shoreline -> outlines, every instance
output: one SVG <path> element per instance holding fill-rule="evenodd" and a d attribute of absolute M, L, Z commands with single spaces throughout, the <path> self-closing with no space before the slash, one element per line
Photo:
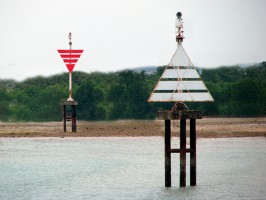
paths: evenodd
<path fill-rule="evenodd" d="M 63 122 L 0 122 L 0 137 L 137 137 L 164 136 L 164 120 L 119 120 L 115 121 L 77 121 L 77 133 L 71 133 L 71 123 L 67 121 L 67 132 L 63 133 Z M 242 137 L 266 137 L 266 117 L 246 118 L 214 118 L 206 117 L 196 121 L 197 138 L 219 138 Z M 179 120 L 172 120 L 171 126 L 172 128 L 172 137 L 179 137 Z M 189 137 L 189 121 L 187 121 L 187 137 Z"/>

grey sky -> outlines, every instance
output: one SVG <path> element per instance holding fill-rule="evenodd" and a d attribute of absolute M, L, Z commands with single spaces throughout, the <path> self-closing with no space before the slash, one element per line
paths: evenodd
<path fill-rule="evenodd" d="M 183 14 L 185 39 L 183 45 L 194 65 L 201 67 L 213 67 L 243 63 L 261 62 L 266 59 L 266 1 L 262 0 L 147 0 L 77 0 L 73 1 L 67 0 L 0 0 L 0 78 L 13 78 L 19 80 L 38 75 L 45 76 L 68 71 L 56 49 L 68 49 L 68 33 L 72 31 L 73 39 L 73 49 L 85 49 L 74 70 L 87 72 L 96 71 L 108 72 L 126 68 L 151 65 L 163 65 L 168 64 L 176 48 L 175 35 L 175 26 L 176 12 L 180 10 Z"/>

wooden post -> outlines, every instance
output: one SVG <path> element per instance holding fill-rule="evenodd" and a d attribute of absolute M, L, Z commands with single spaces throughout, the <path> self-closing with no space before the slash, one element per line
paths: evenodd
<path fill-rule="evenodd" d="M 63 127 L 65 133 L 66 131 L 66 105 L 63 105 L 63 121 L 64 119 Z"/>
<path fill-rule="evenodd" d="M 72 116 L 72 132 L 77 132 L 77 128 L 76 121 L 77 117 L 76 116 L 76 105 L 71 105 L 72 110 L 71 108 Z"/>
<path fill-rule="evenodd" d="M 202 119 L 202 111 L 194 111 L 184 110 L 177 113 L 173 113 L 173 110 L 164 110 L 162 111 L 158 111 L 158 119 L 165 120 L 165 187 L 171 187 L 171 153 L 180 153 L 180 187 L 186 187 L 186 153 L 190 153 L 190 185 L 195 187 L 196 183 L 196 119 Z M 171 149 L 171 120 L 180 120 L 180 149 Z M 190 118 L 190 148 L 186 150 L 186 120 Z"/>
<path fill-rule="evenodd" d="M 171 187 L 171 151 L 170 153 L 171 147 L 171 120 L 165 120 L 165 187 Z"/>
<path fill-rule="evenodd" d="M 71 120 L 72 128 L 72 132 L 77 132 L 77 118 L 76 107 L 78 104 L 78 102 L 76 101 L 65 101 L 61 103 L 61 105 L 63 109 L 63 120 L 64 120 L 63 124 L 64 132 L 66 132 L 66 127 L 67 123 L 66 122 Z M 70 105 L 71 107 L 71 113 L 70 117 L 68 112 L 67 114 L 67 107 L 68 109 Z"/>
<path fill-rule="evenodd" d="M 190 119 L 190 150 L 191 148 L 190 157 L 190 186 L 196 186 L 196 119 Z"/>
<path fill-rule="evenodd" d="M 180 187 L 185 187 L 186 185 L 186 119 L 180 119 Z"/>

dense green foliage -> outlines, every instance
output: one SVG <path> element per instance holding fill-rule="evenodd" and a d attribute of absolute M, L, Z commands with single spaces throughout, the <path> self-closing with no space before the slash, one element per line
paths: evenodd
<path fill-rule="evenodd" d="M 156 72 L 152 74 L 145 74 L 143 70 L 141 73 L 129 70 L 113 73 L 93 73 L 73 72 L 73 98 L 79 102 L 77 109 L 78 118 L 82 120 L 103 120 L 126 119 L 151 119 L 155 118 L 156 112 L 159 108 L 170 109 L 174 103 L 147 103 L 148 98 L 160 76 L 164 67 L 158 67 Z M 266 114 L 266 61 L 262 63 L 244 68 L 239 66 L 223 67 L 212 69 L 204 69 L 201 76 L 215 100 L 213 103 L 186 103 L 190 109 L 199 109 L 204 111 L 206 115 L 225 116 L 262 116 Z M 61 111 L 60 102 L 64 100 L 68 97 L 68 73 L 45 78 L 41 77 L 30 78 L 22 82 L 17 82 L 10 80 L 4 80 L 0 81 L 0 120 L 5 121 L 48 121 L 61 120 Z"/>

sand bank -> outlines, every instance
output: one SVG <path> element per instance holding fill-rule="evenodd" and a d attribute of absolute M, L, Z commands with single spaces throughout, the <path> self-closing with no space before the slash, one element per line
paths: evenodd
<path fill-rule="evenodd" d="M 104 121 L 96 122 L 78 121 L 77 133 L 71 133 L 71 125 L 68 121 L 67 128 L 67 132 L 63 133 L 63 122 L 40 122 L 12 123 L 0 122 L 0 137 L 77 137 L 101 137 L 124 136 L 164 136 L 164 121 L 160 120 L 120 120 L 116 121 Z M 255 137 L 266 136 L 266 117 L 261 117 L 259 118 L 205 118 L 197 120 L 197 137 L 215 138 L 226 137 Z M 179 126 L 179 121 L 172 121 L 172 136 L 178 136 Z M 189 125 L 188 130 L 189 132 Z"/>

